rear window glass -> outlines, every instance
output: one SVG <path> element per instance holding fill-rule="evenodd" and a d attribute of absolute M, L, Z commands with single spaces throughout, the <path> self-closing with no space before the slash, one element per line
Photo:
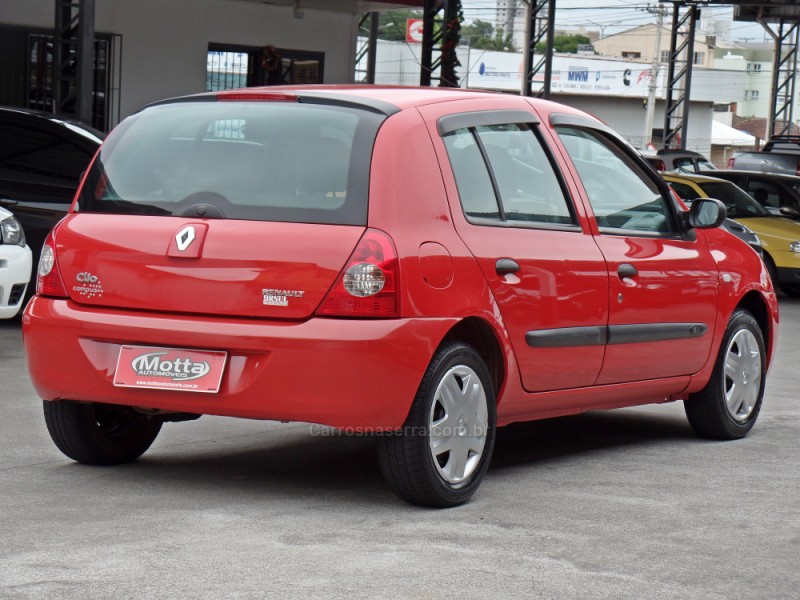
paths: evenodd
<path fill-rule="evenodd" d="M 79 197 L 80 212 L 219 217 L 232 219 L 366 225 L 370 158 L 377 129 L 385 117 L 359 109 L 288 102 L 219 102 L 182 102 L 151 107 L 125 121 L 111 135 L 94 164 Z"/>

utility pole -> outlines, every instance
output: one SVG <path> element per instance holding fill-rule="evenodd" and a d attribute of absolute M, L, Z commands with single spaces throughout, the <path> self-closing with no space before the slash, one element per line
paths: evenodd
<path fill-rule="evenodd" d="M 658 75 L 660 67 L 661 39 L 664 16 L 664 10 L 661 6 L 656 9 L 657 17 L 657 24 L 656 39 L 651 70 L 646 110 L 644 143 L 642 148 L 645 149 L 652 143 L 652 131 L 654 122 L 657 86 Z"/>

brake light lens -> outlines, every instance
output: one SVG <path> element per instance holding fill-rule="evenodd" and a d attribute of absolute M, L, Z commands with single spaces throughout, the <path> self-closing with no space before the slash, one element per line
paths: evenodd
<path fill-rule="evenodd" d="M 217 95 L 217 101 L 274 101 L 297 102 L 298 98 L 295 94 L 279 93 L 267 92 L 269 93 L 259 92 L 224 92 Z"/>
<path fill-rule="evenodd" d="M 42 296 L 59 297 L 66 298 L 68 295 L 57 265 L 57 258 L 55 250 L 55 244 L 52 231 L 45 241 L 40 257 L 37 274 L 37 293 Z"/>
<path fill-rule="evenodd" d="M 728 159 L 727 164 L 727 168 L 732 169 L 734 168 L 735 161 L 736 160 L 732 157 Z"/>
<path fill-rule="evenodd" d="M 388 234 L 376 229 L 368 229 L 361 238 L 334 286 L 328 293 L 315 314 L 321 316 L 371 318 L 391 318 L 398 317 L 400 313 L 399 291 L 398 287 L 399 263 L 394 244 Z"/>

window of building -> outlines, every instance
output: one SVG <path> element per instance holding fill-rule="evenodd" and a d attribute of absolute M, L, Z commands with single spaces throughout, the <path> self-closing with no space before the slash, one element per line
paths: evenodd
<path fill-rule="evenodd" d="M 760 73 L 761 71 L 762 65 L 759 63 L 748 63 L 747 66 L 747 72 L 750 73 Z"/>
<path fill-rule="evenodd" d="M 635 51 L 623 51 L 621 54 L 623 58 L 641 58 L 641 52 Z"/>
<path fill-rule="evenodd" d="M 207 56 L 206 91 L 214 91 L 256 86 L 290 84 L 310 84 L 323 83 L 324 53 L 282 49 L 271 46 L 257 47 L 216 44 L 209 44 Z"/>
<path fill-rule="evenodd" d="M 67 76 L 60 84 L 54 77 L 54 37 L 51 31 L 0 27 L 0 104 L 35 109 L 50 113 L 75 114 L 76 62 L 71 54 L 65 65 Z M 98 130 L 106 131 L 116 124 L 119 118 L 119 91 L 121 84 L 121 35 L 95 33 L 93 67 L 92 114 L 91 125 Z M 61 100 L 58 93 L 59 85 L 67 87 L 61 88 Z"/>
<path fill-rule="evenodd" d="M 705 52 L 696 52 L 695 51 L 694 56 L 693 64 L 704 64 L 705 56 Z"/>

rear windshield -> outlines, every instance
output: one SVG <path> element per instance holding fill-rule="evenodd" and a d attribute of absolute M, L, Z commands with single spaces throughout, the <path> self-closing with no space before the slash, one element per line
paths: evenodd
<path fill-rule="evenodd" d="M 370 157 L 377 130 L 385 116 L 348 107 L 281 102 L 202 101 L 173 103 L 151 107 L 123 122 L 107 139 L 79 195 L 78 210 L 82 212 L 228 218 L 232 219 L 366 225 Z"/>

